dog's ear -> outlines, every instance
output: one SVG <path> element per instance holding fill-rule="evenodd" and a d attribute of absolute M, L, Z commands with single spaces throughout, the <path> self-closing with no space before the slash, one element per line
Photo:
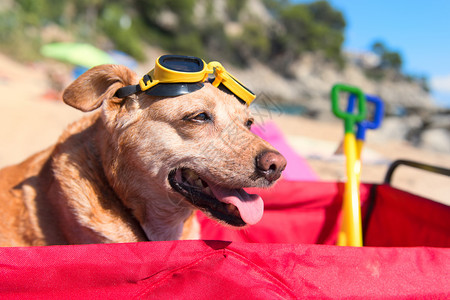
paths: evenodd
<path fill-rule="evenodd" d="M 92 111 L 101 106 L 104 101 L 108 99 L 113 99 L 116 92 L 119 88 L 129 85 L 136 84 L 136 74 L 127 67 L 119 65 L 101 65 L 90 69 L 80 76 L 71 84 L 66 88 L 63 94 L 63 99 L 65 103 L 84 112 Z M 116 98 L 117 102 L 121 102 L 123 99 Z"/>

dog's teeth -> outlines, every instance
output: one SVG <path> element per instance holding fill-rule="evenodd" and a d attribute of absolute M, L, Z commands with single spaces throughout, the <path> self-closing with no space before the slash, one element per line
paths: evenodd
<path fill-rule="evenodd" d="M 203 184 L 201 179 L 198 179 L 194 181 L 195 185 L 201 188 L 203 188 Z"/>
<path fill-rule="evenodd" d="M 195 182 L 198 178 L 198 176 L 194 171 L 189 169 L 184 172 L 185 174 L 185 178 L 186 176 L 187 181 L 191 182 Z"/>
<path fill-rule="evenodd" d="M 233 214 L 237 208 L 233 205 L 232 204 L 228 204 L 226 205 L 227 211 L 228 213 Z"/>
<path fill-rule="evenodd" d="M 185 170 L 185 173 L 187 177 L 190 177 L 197 176 L 193 170 L 189 169 Z"/>
<path fill-rule="evenodd" d="M 198 178 L 199 177 L 194 174 L 190 174 L 187 178 L 187 181 L 191 183 L 195 183 L 197 180 Z"/>
<path fill-rule="evenodd" d="M 239 211 L 236 206 L 235 206 L 231 204 L 227 204 L 226 207 L 228 213 L 235 216 L 240 217 L 240 215 Z"/>
<path fill-rule="evenodd" d="M 208 186 L 208 184 L 199 177 L 193 170 L 189 169 L 183 169 L 182 172 L 183 181 L 193 186 L 195 186 L 203 189 L 204 188 Z"/>
<path fill-rule="evenodd" d="M 211 191 L 209 187 L 207 187 L 203 189 L 203 193 L 207 194 L 211 196 L 211 194 L 212 196 Z"/>

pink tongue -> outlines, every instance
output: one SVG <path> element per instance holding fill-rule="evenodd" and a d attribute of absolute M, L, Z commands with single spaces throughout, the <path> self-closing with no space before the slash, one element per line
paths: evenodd
<path fill-rule="evenodd" d="M 250 225 L 253 225 L 260 221 L 263 215 L 264 208 L 264 204 L 262 199 L 259 195 L 246 193 L 243 189 L 228 189 L 211 185 L 209 185 L 212 192 L 217 199 L 222 202 L 227 204 L 231 204 L 237 207 L 239 211 L 240 215 L 244 222 Z"/>

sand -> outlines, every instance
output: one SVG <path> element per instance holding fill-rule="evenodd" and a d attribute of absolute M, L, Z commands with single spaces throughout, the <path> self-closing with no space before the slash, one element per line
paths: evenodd
<path fill-rule="evenodd" d="M 59 79 L 58 86 L 70 83 L 69 67 L 61 64 L 42 64 L 25 65 L 15 62 L 0 53 L 0 139 L 2 143 L 0 150 L 0 167 L 21 162 L 30 155 L 53 144 L 67 125 L 81 117 L 83 113 L 63 104 L 58 93 L 52 89 L 49 74 Z M 333 154 L 343 138 L 343 125 L 336 119 L 321 122 L 298 116 L 273 114 L 265 118 L 275 122 L 282 130 L 290 146 L 306 159 L 311 167 L 323 181 L 345 181 L 345 156 Z M 442 167 L 450 168 L 450 153 L 439 153 L 416 148 L 404 141 L 387 139 L 376 132 L 369 132 L 363 154 L 362 182 L 381 183 L 390 163 L 397 159 L 408 159 Z M 393 182 L 394 186 L 450 205 L 450 178 L 412 169 L 408 167 L 401 167 L 396 171 Z"/>

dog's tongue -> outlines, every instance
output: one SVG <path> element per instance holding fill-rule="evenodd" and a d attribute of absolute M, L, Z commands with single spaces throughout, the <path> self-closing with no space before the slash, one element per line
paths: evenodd
<path fill-rule="evenodd" d="M 242 189 L 228 189 L 211 185 L 210 184 L 210 188 L 215 197 L 221 202 L 232 205 L 236 206 L 239 211 L 240 215 L 244 222 L 250 225 L 253 225 L 260 221 L 263 215 L 264 208 L 264 204 L 262 199 L 259 195 L 253 194 L 249 194 Z"/>

